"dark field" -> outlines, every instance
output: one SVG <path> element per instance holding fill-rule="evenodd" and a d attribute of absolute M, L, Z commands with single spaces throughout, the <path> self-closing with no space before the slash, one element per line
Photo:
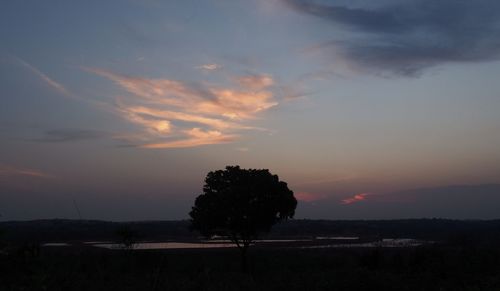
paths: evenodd
<path fill-rule="evenodd" d="M 498 222 L 466 222 L 434 221 L 446 227 L 439 231 L 439 227 L 429 228 L 426 239 L 435 239 L 436 243 L 413 248 L 345 248 L 311 249 L 289 248 L 284 244 L 252 247 L 249 254 L 249 273 L 241 272 L 238 249 L 139 250 L 107 250 L 75 243 L 78 231 L 72 232 L 71 241 L 76 245 L 69 247 L 41 247 L 37 244 L 28 243 L 28 239 L 41 238 L 42 234 L 34 235 L 34 229 L 22 234 L 23 227 L 11 228 L 5 223 L 0 226 L 10 231 L 11 236 L 3 235 L 9 239 L 0 258 L 0 290 L 317 290 L 500 290 L 500 248 L 498 242 Z M 385 237 L 400 235 L 401 221 L 375 222 L 320 222 L 308 221 L 294 223 L 310 225 L 309 231 L 324 234 L 329 228 L 331 235 L 347 234 L 347 229 L 355 229 L 359 235 L 374 238 L 374 228 Z M 408 237 L 421 238 L 426 232 L 414 225 L 432 225 L 432 220 L 403 222 Z M 282 238 L 298 231 L 296 226 L 282 225 L 270 237 Z M 81 223 L 65 222 L 67 229 L 78 229 Z M 147 234 L 146 227 L 142 225 L 143 235 L 151 239 L 152 233 Z M 82 239 L 90 238 L 82 234 Z M 73 223 L 78 226 L 67 227 Z"/>
<path fill-rule="evenodd" d="M 250 273 L 240 273 L 239 255 L 236 249 L 147 251 L 137 251 L 107 250 L 94 248 L 44 247 L 38 256 L 27 256 L 14 255 L 2 258 L 0 290 L 500 290 L 500 251 L 491 249 L 466 249 L 438 246 L 429 247 L 390 249 L 334 249 L 312 250 L 286 249 L 255 249 L 250 253 Z"/>

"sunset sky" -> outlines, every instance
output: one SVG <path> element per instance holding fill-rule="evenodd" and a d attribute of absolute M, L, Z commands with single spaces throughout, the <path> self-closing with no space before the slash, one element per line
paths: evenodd
<path fill-rule="evenodd" d="M 200 1 L 120 0 L 57 1 L 13 0 L 0 3 L 0 220 L 18 220 L 48 218 L 74 218 L 118 220 L 185 219 L 209 171 L 236 164 L 244 168 L 266 168 L 287 182 L 299 200 L 297 218 L 358 219 L 424 217 L 470 218 L 500 218 L 500 1 L 494 0 L 322 0 L 222 0 Z"/>

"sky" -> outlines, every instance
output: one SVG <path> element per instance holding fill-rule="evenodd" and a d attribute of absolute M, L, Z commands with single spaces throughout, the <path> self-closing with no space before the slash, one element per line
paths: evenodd
<path fill-rule="evenodd" d="M 469 219 L 500 218 L 500 87 L 500 2 L 493 0 L 380 0 L 214 0 L 208 1 L 112 0 L 108 1 L 19 0 L 0 3 L 0 220 L 19 220 L 54 218 L 125 220 L 186 219 L 196 196 L 201 194 L 205 174 L 229 165 L 269 170 L 286 182 L 299 201 L 295 217 L 317 219 L 381 219 L 434 217 Z"/>

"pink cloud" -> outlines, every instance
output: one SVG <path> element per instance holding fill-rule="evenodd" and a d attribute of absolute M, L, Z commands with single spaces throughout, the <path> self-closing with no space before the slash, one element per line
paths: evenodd
<path fill-rule="evenodd" d="M 346 205 L 355 203 L 360 202 L 366 200 L 367 196 L 371 195 L 371 193 L 360 193 L 348 198 L 341 200 L 341 204 L 342 204 Z"/>
<path fill-rule="evenodd" d="M 325 199 L 326 198 L 325 195 L 316 193 L 304 192 L 299 192 L 294 194 L 295 198 L 300 201 L 308 202 L 312 202 Z"/>

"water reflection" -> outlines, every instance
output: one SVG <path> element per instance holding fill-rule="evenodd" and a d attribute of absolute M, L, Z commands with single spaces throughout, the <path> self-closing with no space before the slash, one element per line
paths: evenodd
<path fill-rule="evenodd" d="M 360 237 L 350 236 L 319 236 L 314 239 L 321 240 L 358 240 L 359 238 Z"/>
<path fill-rule="evenodd" d="M 134 245 L 134 249 L 191 249 L 214 248 L 232 248 L 237 246 L 229 240 L 217 239 L 219 240 L 204 240 L 198 243 L 196 242 L 148 242 L 138 243 Z M 265 239 L 263 240 L 256 240 L 254 244 L 257 243 L 280 243 L 301 242 L 305 242 L 312 241 L 309 239 Z M 109 243 L 94 243 L 93 246 L 111 249 L 117 249 L 121 248 L 121 244 Z"/>
<path fill-rule="evenodd" d="M 57 243 L 45 243 L 41 245 L 44 247 L 52 247 L 52 246 L 54 247 L 69 246 L 71 245 L 67 243 L 59 243 L 55 242 Z"/>
<path fill-rule="evenodd" d="M 148 243 L 138 243 L 134 245 L 134 249 L 191 249 L 212 248 L 228 248 L 237 247 L 231 243 L 195 243 L 173 242 L 150 242 Z M 93 246 L 110 249 L 117 249 L 121 248 L 121 244 L 105 243 L 100 243 L 96 244 L 93 244 Z"/>
<path fill-rule="evenodd" d="M 385 239 L 369 242 L 359 242 L 359 237 L 343 237 L 334 236 L 330 237 L 316 237 L 313 239 L 271 239 L 255 240 L 254 245 L 294 248 L 312 249 L 329 248 L 374 248 L 378 247 L 387 248 L 416 247 L 424 244 L 428 244 L 433 242 L 407 238 Z M 234 248 L 237 246 L 230 241 L 222 239 L 204 240 L 197 242 L 180 242 L 176 241 L 166 242 L 142 242 L 134 244 L 134 249 L 144 250 L 148 249 L 152 250 L 161 249 L 200 249 L 223 248 Z M 86 245 L 101 248 L 112 249 L 121 249 L 122 245 L 113 242 L 105 241 L 91 241 L 83 243 Z M 43 244 L 43 246 L 52 247 L 56 247 L 71 246 L 71 243 L 57 242 Z"/>
<path fill-rule="evenodd" d="M 420 246 L 424 244 L 428 244 L 433 242 L 413 239 L 383 239 L 379 241 L 360 243 L 338 244 L 331 244 L 308 246 L 300 247 L 303 248 L 308 249 L 329 248 L 376 248 L 380 247 L 385 248 L 394 248 L 415 247 Z"/>

